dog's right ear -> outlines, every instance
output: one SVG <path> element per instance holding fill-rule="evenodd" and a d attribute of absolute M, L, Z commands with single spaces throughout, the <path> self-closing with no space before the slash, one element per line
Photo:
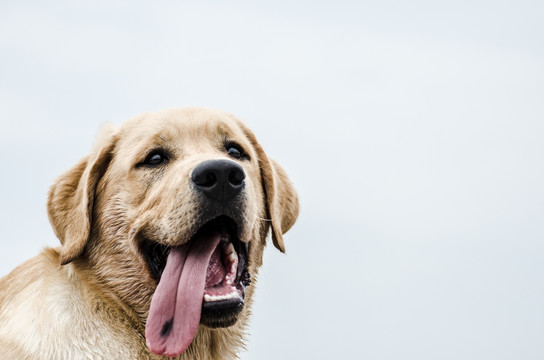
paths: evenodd
<path fill-rule="evenodd" d="M 103 129 L 101 136 L 90 155 L 84 158 L 74 167 L 59 177 L 51 187 L 49 193 L 47 209 L 50 222 L 62 245 L 60 252 L 61 265 L 69 263 L 81 255 L 89 238 L 92 222 L 92 214 L 97 184 L 105 172 L 111 160 L 116 141 L 111 126 L 107 135 Z"/>

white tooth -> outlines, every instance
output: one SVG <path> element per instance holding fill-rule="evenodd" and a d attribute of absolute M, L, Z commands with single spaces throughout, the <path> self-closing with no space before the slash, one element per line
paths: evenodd
<path fill-rule="evenodd" d="M 227 275 L 225 279 L 227 284 L 233 284 L 234 280 L 235 280 L 233 271 L 232 270 L 231 268 L 231 274 Z"/>
<path fill-rule="evenodd" d="M 230 254 L 235 253 L 235 251 L 234 247 L 232 243 L 229 243 L 227 246 L 226 251 L 227 255 L 232 255 Z"/>
<path fill-rule="evenodd" d="M 239 297 L 239 295 L 235 287 L 231 287 L 231 291 L 229 293 L 221 295 L 214 295 L 204 294 L 204 300 L 207 301 L 217 301 L 230 299 L 234 298 Z"/>
<path fill-rule="evenodd" d="M 234 282 L 238 266 L 238 255 L 232 243 L 230 241 L 228 244 L 224 244 L 223 247 L 224 257 L 225 255 L 230 264 L 230 269 L 226 269 L 228 273 L 225 278 L 227 284 L 231 284 Z"/>

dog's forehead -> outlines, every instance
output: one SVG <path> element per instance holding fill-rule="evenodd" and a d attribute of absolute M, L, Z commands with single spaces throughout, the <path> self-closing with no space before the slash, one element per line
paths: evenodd
<path fill-rule="evenodd" d="M 119 133 L 120 147 L 133 149 L 152 146 L 159 143 L 168 143 L 189 146 L 197 144 L 202 145 L 230 140 L 246 141 L 246 136 L 240 125 L 239 121 L 230 114 L 219 111 L 197 108 L 187 108 L 183 109 L 176 109 L 146 114 L 128 121 L 121 126 Z"/>

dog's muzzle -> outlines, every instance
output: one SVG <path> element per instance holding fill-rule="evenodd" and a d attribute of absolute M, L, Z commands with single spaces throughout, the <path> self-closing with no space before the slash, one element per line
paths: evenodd
<path fill-rule="evenodd" d="M 152 299 L 146 325 L 146 338 L 149 349 L 157 355 L 176 356 L 185 351 L 195 336 L 199 323 L 212 328 L 233 326 L 244 306 L 245 287 L 251 282 L 248 270 L 248 240 L 239 239 L 243 215 L 243 192 L 245 185 L 245 174 L 243 168 L 234 161 L 226 160 L 209 160 L 200 164 L 193 169 L 190 177 L 195 190 L 200 196 L 201 213 L 198 220 L 202 224 L 185 244 L 173 247 L 160 244 L 149 239 L 144 239 L 140 246 L 153 276 L 157 281 L 157 287 Z"/>

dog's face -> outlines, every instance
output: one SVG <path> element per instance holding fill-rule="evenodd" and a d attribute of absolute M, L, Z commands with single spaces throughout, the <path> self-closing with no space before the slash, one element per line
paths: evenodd
<path fill-rule="evenodd" d="M 293 224 L 298 214 L 298 202 L 296 194 L 281 168 L 267 157 L 251 132 L 238 120 L 226 113 L 201 109 L 182 109 L 149 114 L 128 121 L 119 129 L 106 134 L 98 143 L 92 154 L 60 178 L 52 188 L 48 207 L 51 222 L 63 245 L 60 251 L 61 261 L 94 276 L 97 286 L 135 313 L 140 324 L 146 323 L 145 334 L 148 347 L 156 354 L 175 356 L 184 352 L 195 339 L 200 324 L 210 328 L 239 327 L 245 320 L 253 289 L 251 282 L 260 266 L 267 233 L 271 228 L 274 245 L 284 252 L 282 236 Z"/>

